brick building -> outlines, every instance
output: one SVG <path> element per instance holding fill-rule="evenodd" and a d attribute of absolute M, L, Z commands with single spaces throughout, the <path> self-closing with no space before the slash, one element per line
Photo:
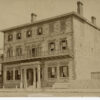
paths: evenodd
<path fill-rule="evenodd" d="M 80 1 L 77 4 L 77 12 L 73 12 L 54 17 L 38 21 L 35 20 L 36 16 L 36 15 L 32 13 L 31 16 L 31 23 L 18 26 L 7 29 L 1 30 L 4 34 L 4 53 L 2 58 L 1 61 L 3 68 L 3 83 L 4 87 L 9 88 L 17 87 L 20 88 L 42 88 L 46 87 L 59 88 L 85 88 L 90 86 L 90 84 L 95 87 L 94 83 L 94 79 L 97 87 L 99 87 L 98 82 L 99 84 L 100 74 L 100 41 L 100 29 L 96 25 L 96 18 L 92 16 L 92 22 L 90 22 L 85 18 L 83 16 L 83 5 Z M 82 84 L 79 83 L 81 82 Z M 80 84 L 81 86 L 78 85 Z"/>

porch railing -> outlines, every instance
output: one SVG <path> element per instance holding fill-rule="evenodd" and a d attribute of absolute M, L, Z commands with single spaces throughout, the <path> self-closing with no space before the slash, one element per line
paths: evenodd
<path fill-rule="evenodd" d="M 34 55 L 27 55 L 25 54 L 21 56 L 16 56 L 8 57 L 4 57 L 2 60 L 2 62 L 8 62 L 17 61 L 24 60 L 28 59 L 26 60 L 31 59 L 41 58 L 50 57 L 58 56 L 67 55 L 72 55 L 72 52 L 69 50 L 62 50 L 64 51 L 59 50 L 58 51 L 54 51 L 50 52 L 47 51 L 46 53 L 46 51 L 38 53 L 37 53 Z"/>

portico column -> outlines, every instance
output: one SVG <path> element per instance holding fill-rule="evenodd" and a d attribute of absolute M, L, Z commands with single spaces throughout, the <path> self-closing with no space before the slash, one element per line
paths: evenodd
<path fill-rule="evenodd" d="M 15 80 L 15 68 L 13 68 L 13 80 Z"/>
<path fill-rule="evenodd" d="M 41 88 L 41 77 L 40 74 L 41 76 L 40 71 L 40 64 L 38 67 L 38 88 Z"/>
<path fill-rule="evenodd" d="M 20 69 L 20 88 L 22 88 L 22 83 L 23 85 L 22 81 L 23 77 L 22 76 L 22 69 Z"/>
<path fill-rule="evenodd" d="M 7 71 L 6 67 L 4 67 L 3 72 L 3 83 L 4 81 L 3 88 L 5 83 L 6 83 L 7 79 Z"/>
<path fill-rule="evenodd" d="M 34 72 L 33 75 L 34 78 L 33 83 L 33 88 L 36 88 L 36 71 L 34 67 L 33 72 Z"/>
<path fill-rule="evenodd" d="M 26 69 L 24 69 L 24 88 L 27 88 L 27 80 L 26 73 Z"/>
<path fill-rule="evenodd" d="M 60 75 L 59 66 L 57 66 L 57 80 L 61 79 L 60 78 Z"/>

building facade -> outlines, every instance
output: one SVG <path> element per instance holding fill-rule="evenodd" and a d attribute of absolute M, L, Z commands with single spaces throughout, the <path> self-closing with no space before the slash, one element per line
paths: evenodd
<path fill-rule="evenodd" d="M 66 83 L 66 88 L 71 87 L 72 88 L 78 87 L 76 83 L 80 84 L 81 79 L 83 84 L 81 87 L 82 87 L 88 83 L 92 80 L 94 85 L 94 80 L 96 80 L 98 84 L 100 77 L 100 59 L 99 61 L 100 56 L 99 52 L 100 50 L 100 46 L 99 48 L 100 42 L 99 38 L 100 36 L 100 29 L 94 24 L 95 20 L 93 16 L 92 21 L 92 23 L 86 20 L 83 16 L 83 4 L 80 2 L 78 2 L 78 13 L 74 12 L 54 17 L 39 21 L 34 21 L 34 17 L 37 17 L 33 13 L 31 18 L 32 23 L 19 26 L 3 30 L 2 31 L 4 34 L 4 54 L 1 62 L 3 67 L 3 86 L 6 88 L 43 88 L 47 87 L 58 88 L 60 87 L 63 88 L 63 83 Z M 68 82 L 72 85 L 67 86 Z M 88 80 L 89 82 L 86 81 Z M 72 83 L 74 84 L 73 86 Z"/>

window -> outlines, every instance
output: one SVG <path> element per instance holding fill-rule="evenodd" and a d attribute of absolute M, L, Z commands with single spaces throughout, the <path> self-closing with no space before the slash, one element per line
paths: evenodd
<path fill-rule="evenodd" d="M 42 27 L 39 27 L 37 30 L 37 34 L 39 35 L 43 34 L 43 30 Z"/>
<path fill-rule="evenodd" d="M 22 56 L 22 48 L 21 47 L 17 47 L 16 50 L 16 56 Z"/>
<path fill-rule="evenodd" d="M 19 70 L 15 70 L 15 80 L 20 80 L 20 75 Z"/>
<path fill-rule="evenodd" d="M 10 80 L 10 71 L 7 71 L 7 80 Z"/>
<path fill-rule="evenodd" d="M 32 35 L 32 30 L 28 30 L 26 34 L 26 37 L 31 37 Z"/>
<path fill-rule="evenodd" d="M 8 47 L 7 53 L 7 57 L 12 57 L 13 55 L 13 50 L 11 46 L 9 49 Z"/>
<path fill-rule="evenodd" d="M 66 21 L 67 20 L 63 19 L 60 21 L 61 25 L 61 31 L 64 31 L 66 28 Z"/>
<path fill-rule="evenodd" d="M 10 33 L 8 36 L 8 41 L 12 41 L 13 37 L 12 33 L 11 35 Z"/>
<path fill-rule="evenodd" d="M 30 46 L 26 46 L 27 56 L 31 56 L 31 47 Z"/>
<path fill-rule="evenodd" d="M 36 48 L 32 48 L 32 55 L 33 57 L 36 56 Z"/>
<path fill-rule="evenodd" d="M 54 23 L 52 21 L 49 25 L 49 30 L 51 33 L 54 32 Z"/>
<path fill-rule="evenodd" d="M 55 49 L 55 44 L 56 43 L 53 42 L 49 43 L 49 49 L 50 51 L 54 51 Z"/>
<path fill-rule="evenodd" d="M 61 41 L 61 50 L 66 50 L 67 48 L 67 40 L 65 39 Z"/>
<path fill-rule="evenodd" d="M 9 71 L 7 71 L 7 80 L 13 80 L 13 71 L 11 70 Z"/>
<path fill-rule="evenodd" d="M 17 34 L 16 38 L 19 39 L 21 39 L 21 33 L 17 33 Z"/>
<path fill-rule="evenodd" d="M 61 66 L 60 69 L 60 77 L 68 77 L 69 75 L 69 73 L 68 66 Z"/>
<path fill-rule="evenodd" d="M 57 76 L 57 72 L 56 67 L 48 67 L 48 78 L 56 78 Z"/>

